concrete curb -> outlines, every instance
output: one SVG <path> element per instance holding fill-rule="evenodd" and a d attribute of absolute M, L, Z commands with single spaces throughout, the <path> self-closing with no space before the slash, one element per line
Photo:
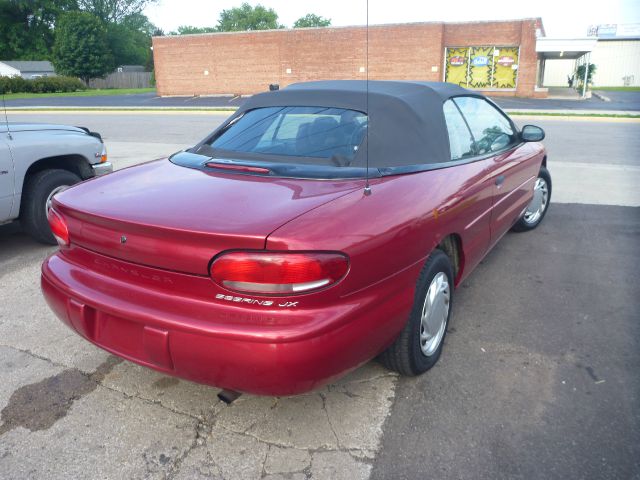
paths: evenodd
<path fill-rule="evenodd" d="M 598 98 L 603 101 L 608 102 L 612 100 L 608 97 L 596 91 L 592 91 L 593 96 L 597 97 Z"/>
<path fill-rule="evenodd" d="M 615 116 L 640 116 L 640 111 L 634 110 L 598 110 L 576 109 L 567 110 L 555 109 L 513 109 L 505 108 L 504 111 L 510 114 L 521 115 L 530 115 L 565 116 L 594 116 L 598 117 Z"/>

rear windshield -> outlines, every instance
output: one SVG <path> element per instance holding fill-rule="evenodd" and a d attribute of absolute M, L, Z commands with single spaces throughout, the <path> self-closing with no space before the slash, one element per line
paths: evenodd
<path fill-rule="evenodd" d="M 269 156 L 269 161 L 278 161 L 276 157 L 305 157 L 307 163 L 315 163 L 322 165 L 347 166 L 351 164 L 366 133 L 367 123 L 367 114 L 352 110 L 337 108 L 315 107 L 272 107 L 260 108 L 248 111 L 207 143 L 208 147 L 213 150 Z M 286 158 L 281 161 L 289 162 L 295 160 Z"/>

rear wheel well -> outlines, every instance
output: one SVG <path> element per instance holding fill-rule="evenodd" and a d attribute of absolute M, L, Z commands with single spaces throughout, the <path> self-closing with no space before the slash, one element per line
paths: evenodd
<path fill-rule="evenodd" d="M 441 240 L 437 247 L 439 249 L 443 251 L 449 258 L 451 262 L 455 280 L 456 285 L 463 268 L 463 254 L 460 236 L 456 234 L 450 234 Z"/>
<path fill-rule="evenodd" d="M 546 168 L 547 166 L 547 157 L 545 154 L 542 161 L 542 166 Z"/>

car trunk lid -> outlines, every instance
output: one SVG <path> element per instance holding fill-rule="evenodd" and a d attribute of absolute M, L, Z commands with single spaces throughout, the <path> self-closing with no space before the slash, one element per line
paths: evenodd
<path fill-rule="evenodd" d="M 82 183 L 57 195 L 54 200 L 54 206 L 66 219 L 72 244 L 107 255 L 136 263 L 182 272 L 207 275 L 210 261 L 219 252 L 231 249 L 263 249 L 267 235 L 291 219 L 360 187 L 362 182 L 357 180 L 341 181 L 290 179 L 204 171 L 175 165 L 167 160 L 159 160 L 127 169 Z"/>

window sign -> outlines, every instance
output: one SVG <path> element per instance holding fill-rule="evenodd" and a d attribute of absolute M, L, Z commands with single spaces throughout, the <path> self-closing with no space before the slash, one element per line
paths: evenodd
<path fill-rule="evenodd" d="M 447 48 L 446 52 L 445 73 L 446 81 L 457 84 L 461 86 L 467 86 L 467 78 L 468 48 Z"/>
<path fill-rule="evenodd" d="M 464 87 L 475 89 L 515 89 L 516 85 L 519 54 L 519 47 L 474 46 L 476 47 L 446 48 L 445 55 L 446 62 L 444 75 L 445 81 L 457 84 Z"/>
<path fill-rule="evenodd" d="M 517 80 L 519 57 L 519 51 L 518 47 L 500 47 L 500 56 L 496 58 L 496 60 L 493 71 L 493 75 L 492 88 L 501 89 L 515 89 Z"/>
<path fill-rule="evenodd" d="M 481 56 L 475 56 L 472 60 L 472 65 L 475 66 L 480 66 L 478 67 L 486 66 L 490 63 L 488 57 L 480 55 Z"/>
<path fill-rule="evenodd" d="M 492 88 L 493 68 L 494 57 L 493 55 L 494 47 L 472 47 L 470 50 L 470 64 L 468 80 L 468 87 L 476 89 L 483 89 Z"/>

